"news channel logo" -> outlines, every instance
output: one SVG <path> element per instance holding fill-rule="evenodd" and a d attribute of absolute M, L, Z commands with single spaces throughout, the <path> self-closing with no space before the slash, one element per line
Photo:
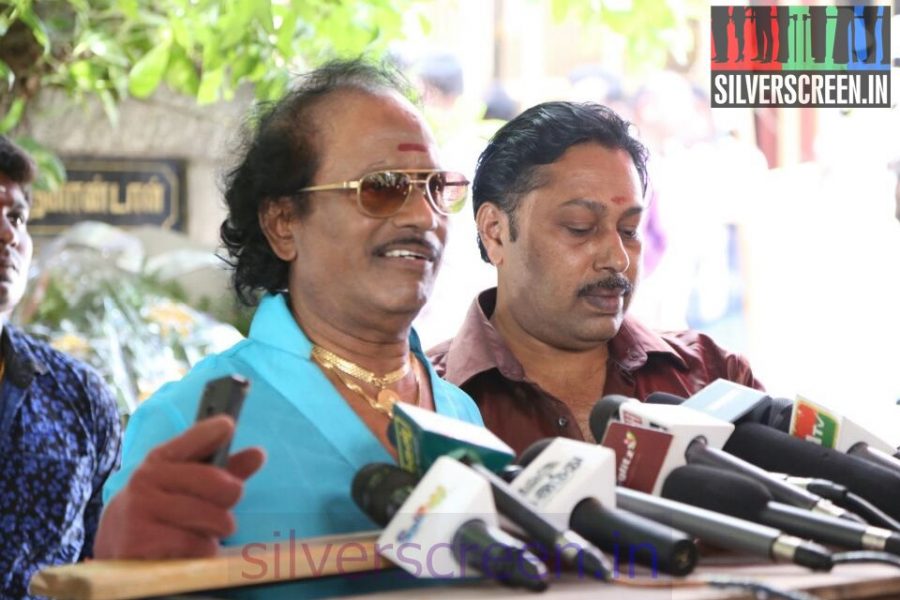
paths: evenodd
<path fill-rule="evenodd" d="M 711 6 L 711 107 L 891 107 L 890 75 L 891 61 L 891 6 L 887 4 L 819 6 L 791 5 Z"/>

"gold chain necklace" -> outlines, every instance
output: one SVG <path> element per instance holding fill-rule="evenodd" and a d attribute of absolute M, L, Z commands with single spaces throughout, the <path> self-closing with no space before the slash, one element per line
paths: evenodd
<path fill-rule="evenodd" d="M 318 345 L 314 345 L 311 354 L 322 366 L 332 368 L 345 374 L 383 390 L 388 386 L 399 381 L 409 373 L 413 357 L 410 352 L 410 361 L 398 369 L 387 373 L 383 376 L 379 376 L 372 372 L 350 361 L 345 359 Z"/>
<path fill-rule="evenodd" d="M 337 366 L 331 362 L 322 361 L 320 356 L 313 352 L 313 358 L 325 369 L 332 372 L 343 385 L 363 398 L 374 409 L 384 414 L 390 418 L 393 418 L 393 407 L 400 399 L 398 394 L 393 390 L 385 388 L 381 388 L 377 394 L 377 398 L 373 398 L 363 390 L 360 386 L 344 377 L 345 372 L 337 368 Z M 421 380 L 419 376 L 418 369 L 412 369 L 416 381 L 417 389 L 416 406 L 421 406 L 422 389 Z M 410 368 L 408 364 L 405 372 L 409 372 Z"/>

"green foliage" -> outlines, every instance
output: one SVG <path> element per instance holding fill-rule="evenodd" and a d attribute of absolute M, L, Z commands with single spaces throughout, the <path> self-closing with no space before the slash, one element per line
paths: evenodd
<path fill-rule="evenodd" d="M 688 22 L 708 15 L 708 2 L 699 0 L 550 0 L 551 14 L 556 21 L 571 19 L 582 24 L 586 34 L 597 35 L 605 30 L 614 32 L 628 40 L 625 50 L 626 64 L 630 70 L 646 70 L 663 68 L 670 61 L 687 66 L 694 42 L 688 33 Z"/>
<path fill-rule="evenodd" d="M 112 123 L 117 122 L 117 103 L 126 97 L 147 98 L 163 83 L 203 104 L 231 98 L 239 86 L 249 83 L 260 100 L 277 98 L 286 88 L 292 73 L 302 70 L 307 62 L 317 62 L 329 57 L 382 53 L 386 42 L 400 34 L 404 14 L 414 0 L 41 0 L 10 0 L 0 4 L 0 133 L 13 130 L 27 112 L 27 104 L 41 88 L 59 87 L 77 99 L 98 98 Z"/>
<path fill-rule="evenodd" d="M 51 151 L 30 137 L 19 137 L 15 141 L 32 156 L 38 166 L 38 175 L 33 187 L 42 190 L 53 190 L 65 182 L 66 176 L 65 168 L 61 160 Z"/>

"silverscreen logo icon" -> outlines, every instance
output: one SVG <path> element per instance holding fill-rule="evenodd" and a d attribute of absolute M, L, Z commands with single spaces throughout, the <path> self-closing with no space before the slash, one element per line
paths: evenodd
<path fill-rule="evenodd" d="M 785 6 L 711 6 L 711 13 L 711 106 L 720 107 L 889 107 L 891 101 L 890 78 L 891 5 L 867 5 L 811 6 L 789 5 Z"/>

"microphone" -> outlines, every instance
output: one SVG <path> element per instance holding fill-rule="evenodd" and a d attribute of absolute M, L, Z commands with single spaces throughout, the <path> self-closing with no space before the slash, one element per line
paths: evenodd
<path fill-rule="evenodd" d="M 778 528 L 787 533 L 824 543 L 854 549 L 885 551 L 895 554 L 900 553 L 900 535 L 885 529 L 817 514 L 785 504 L 773 501 L 772 496 L 764 486 L 739 474 L 701 465 L 687 465 L 676 469 L 669 475 L 663 487 L 663 497 L 728 515 Z"/>
<path fill-rule="evenodd" d="M 700 436 L 704 437 L 711 446 L 722 447 L 734 429 L 734 425 L 694 410 L 679 406 L 649 405 L 633 399 L 624 399 L 620 396 L 605 396 L 596 403 L 591 412 L 589 423 L 593 437 L 603 445 L 620 451 L 626 457 L 635 453 L 627 448 L 640 437 L 644 444 L 640 447 L 645 451 L 644 457 L 649 459 L 653 445 L 653 456 L 662 458 L 658 469 L 650 470 L 646 461 L 641 473 L 645 477 L 652 480 L 652 488 L 642 490 L 658 495 L 665 477 L 672 469 L 685 463 L 685 451 L 692 440 Z M 648 434 L 636 434 L 630 426 L 637 426 L 667 434 L 669 437 Z M 624 483 L 620 472 L 619 483 Z"/>
<path fill-rule="evenodd" d="M 352 483 L 351 495 L 361 510 L 384 529 L 376 544 L 380 553 L 397 565 L 417 577 L 426 578 L 465 577 L 467 566 L 510 587 L 522 587 L 536 591 L 546 590 L 548 573 L 544 564 L 526 548 L 525 544 L 499 529 L 490 487 L 481 477 L 451 458 L 439 458 L 418 484 L 414 475 L 393 465 L 375 463 L 367 465 L 358 471 Z M 449 556 L 435 550 L 449 548 Z"/>
<path fill-rule="evenodd" d="M 890 470 L 900 475 L 900 459 L 861 441 L 856 443 L 847 450 L 847 454 L 858 457 Z"/>
<path fill-rule="evenodd" d="M 515 460 L 515 451 L 497 436 L 485 428 L 425 409 L 404 403 L 397 403 L 394 409 L 394 415 L 388 430 L 388 438 L 398 451 L 398 463 L 402 468 L 420 475 L 424 474 L 440 456 L 450 455 L 462 449 L 476 454 L 480 462 L 493 471 L 498 471 Z"/>
<path fill-rule="evenodd" d="M 737 471 L 762 483 L 779 501 L 846 518 L 857 518 L 843 509 L 805 490 L 799 489 L 748 462 L 727 454 L 720 449 L 734 430 L 734 425 L 690 408 L 667 405 L 652 405 L 630 401 L 622 402 L 616 397 L 611 403 L 618 405 L 621 423 L 610 422 L 606 431 L 591 431 L 596 439 L 600 439 L 602 444 L 615 450 L 619 467 L 617 480 L 620 485 L 659 495 L 666 477 L 674 468 L 689 463 L 700 463 Z M 602 406 L 608 402 L 605 396 L 595 406 L 602 413 L 608 413 L 609 409 Z M 590 421 L 592 425 L 601 422 L 600 418 Z"/>
<path fill-rule="evenodd" d="M 735 550 L 777 561 L 787 561 L 815 570 L 829 571 L 833 564 L 832 557 L 824 547 L 783 533 L 777 529 L 663 498 L 657 497 L 634 490 L 618 487 L 617 492 L 617 506 L 657 521 L 666 523 L 723 548 Z"/>
<path fill-rule="evenodd" d="M 403 403 L 398 403 L 394 408 L 393 435 L 389 434 L 389 439 L 394 443 L 403 468 L 417 474 L 422 473 L 430 463 L 440 458 L 440 453 L 456 458 L 473 470 L 490 484 L 496 506 L 500 514 L 543 548 L 555 553 L 560 562 L 581 572 L 585 570 L 599 579 L 608 580 L 611 576 L 611 567 L 600 550 L 575 532 L 567 528 L 559 528 L 531 508 L 528 501 L 483 463 L 487 460 L 498 471 L 510 462 L 514 452 L 492 433 L 481 427 L 467 425 L 455 419 Z"/>
<path fill-rule="evenodd" d="M 880 465 L 900 474 L 900 460 L 895 455 L 896 451 L 891 443 L 861 425 L 855 420 L 847 416 L 843 416 L 829 410 L 823 406 L 798 395 L 797 399 L 793 405 L 793 412 L 788 432 L 793 436 L 850 454 Z"/>
<path fill-rule="evenodd" d="M 653 573 L 659 571 L 678 576 L 688 575 L 696 565 L 698 554 L 694 541 L 682 532 L 632 513 L 615 508 L 615 456 L 607 448 L 564 438 L 546 438 L 533 444 L 522 453 L 518 462 L 524 467 L 513 483 L 514 487 L 558 527 L 570 528 L 603 550 L 617 554 L 621 547 L 628 547 L 630 559 L 652 566 Z"/>
<path fill-rule="evenodd" d="M 826 479 L 843 485 L 872 503 L 894 519 L 900 519 L 900 477 L 892 471 L 854 456 L 845 454 L 833 449 L 820 446 L 754 423 L 746 423 L 737 427 L 724 449 L 728 452 L 764 469 L 796 476 Z"/>
<path fill-rule="evenodd" d="M 764 486 L 776 500 L 831 516 L 853 521 L 862 521 L 859 517 L 807 490 L 796 486 L 748 461 L 743 460 L 722 450 L 706 447 L 702 440 L 695 440 L 689 445 L 686 455 L 688 464 L 705 465 L 737 473 L 754 480 Z"/>
<path fill-rule="evenodd" d="M 663 392 L 651 393 L 645 401 L 651 404 L 679 404 L 735 424 L 746 422 L 762 423 L 786 432 L 789 427 L 793 402 L 782 398 L 773 398 L 764 392 L 721 378 L 714 381 L 687 399 Z"/>

